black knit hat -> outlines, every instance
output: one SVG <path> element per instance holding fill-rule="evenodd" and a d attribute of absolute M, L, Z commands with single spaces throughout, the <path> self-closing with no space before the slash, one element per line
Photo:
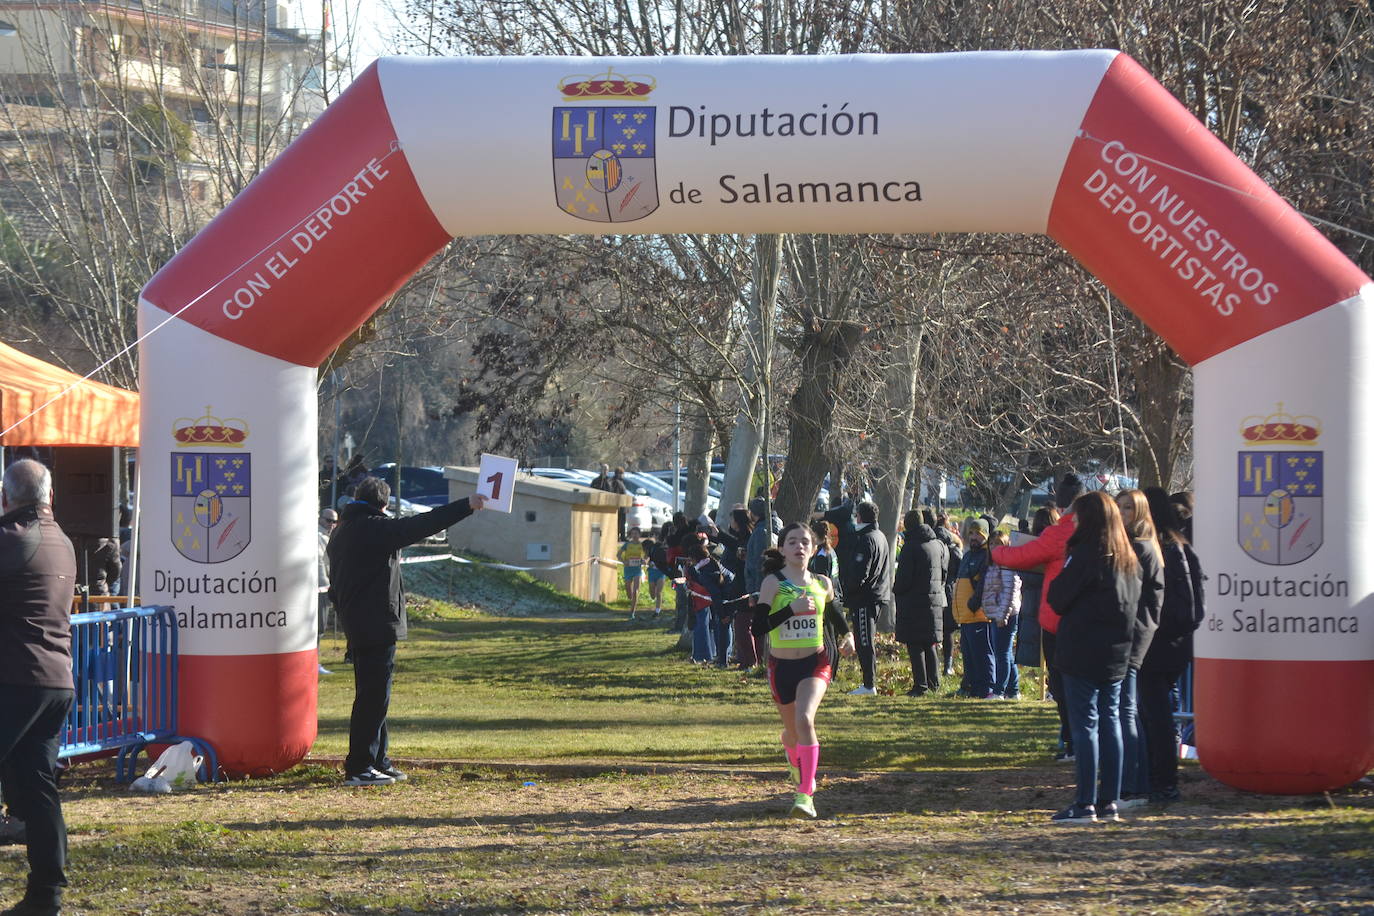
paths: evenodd
<path fill-rule="evenodd" d="M 1055 493 L 1055 504 L 1063 511 L 1068 511 L 1074 501 L 1083 491 L 1083 482 L 1076 474 L 1067 473 L 1058 484 Z"/>

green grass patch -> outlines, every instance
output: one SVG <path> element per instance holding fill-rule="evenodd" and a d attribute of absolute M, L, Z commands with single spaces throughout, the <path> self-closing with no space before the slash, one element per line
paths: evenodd
<path fill-rule="evenodd" d="M 389 723 L 392 756 L 449 759 L 770 765 L 777 761 L 779 723 L 763 673 L 695 666 L 675 649 L 676 639 L 662 631 L 671 618 L 631 622 L 624 607 L 576 601 L 523 573 L 439 562 L 406 567 L 407 584 L 414 594 L 409 640 L 400 645 Z M 817 717 L 829 765 L 853 768 L 954 768 L 1018 766 L 1045 758 L 1055 730 L 1051 704 L 1026 699 L 1018 703 L 955 699 L 951 682 L 938 694 L 912 700 L 902 695 L 911 683 L 904 651 L 893 646 L 880 654 L 878 687 L 890 696 L 850 697 L 847 692 L 859 683 L 856 662 L 845 662 Z M 328 635 L 322 643 L 323 661 L 336 675 L 320 679 L 318 755 L 344 755 L 353 693 L 349 666 L 343 663 L 343 640 Z"/>

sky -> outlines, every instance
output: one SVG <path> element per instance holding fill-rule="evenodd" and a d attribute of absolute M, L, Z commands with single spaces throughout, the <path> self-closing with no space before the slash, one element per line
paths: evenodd
<path fill-rule="evenodd" d="M 328 0 L 331 7 L 331 34 L 334 41 L 347 41 L 351 35 L 355 37 L 356 49 L 354 55 L 353 73 L 362 73 L 377 57 L 393 52 L 388 43 L 396 28 L 396 18 L 392 8 L 398 8 L 404 0 Z M 322 20 L 324 0 L 290 0 L 292 16 L 301 27 L 311 31 L 318 30 Z"/>

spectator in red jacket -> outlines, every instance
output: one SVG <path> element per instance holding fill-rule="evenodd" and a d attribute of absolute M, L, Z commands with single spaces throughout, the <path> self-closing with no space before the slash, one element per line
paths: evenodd
<path fill-rule="evenodd" d="M 1054 663 L 1057 634 L 1060 616 L 1048 601 L 1049 588 L 1062 569 L 1066 554 L 1066 546 L 1075 529 L 1076 521 L 1071 506 L 1083 490 L 1082 480 L 1070 472 L 1056 485 L 1055 502 L 1058 507 L 1069 507 L 1055 524 L 1034 540 L 1019 546 L 998 546 L 992 550 L 992 561 L 1000 566 L 1018 570 L 1036 570 L 1043 567 L 1044 575 L 1038 618 L 1041 628 L 1042 647 L 1047 669 L 1049 687 L 1055 699 L 1060 721 L 1060 749 L 1057 760 L 1073 760 L 1074 753 L 1066 706 L 1062 674 Z"/>

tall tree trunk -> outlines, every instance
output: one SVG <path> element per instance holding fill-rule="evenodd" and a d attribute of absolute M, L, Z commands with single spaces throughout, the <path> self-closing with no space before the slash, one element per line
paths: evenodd
<path fill-rule="evenodd" d="M 918 364 L 919 343 L 913 345 L 909 339 L 893 349 L 883 377 L 886 413 L 893 418 L 889 426 L 879 432 L 878 453 L 880 471 L 874 482 L 874 499 L 879 511 L 879 527 L 890 543 L 894 543 L 899 521 L 906 508 L 905 501 L 906 483 L 913 466 L 914 438 L 914 414 L 917 390 L 914 367 Z"/>
<path fill-rule="evenodd" d="M 1171 489 L 1186 433 L 1180 431 L 1184 402 L 1188 386 L 1189 369 L 1161 340 L 1155 339 L 1150 347 L 1130 361 L 1139 403 L 1138 410 L 1141 435 L 1138 439 L 1135 460 L 1140 487 L 1155 486 Z"/>
<path fill-rule="evenodd" d="M 686 471 L 686 484 L 684 498 L 684 511 L 688 518 L 695 518 L 705 512 L 710 461 L 715 439 L 715 429 L 706 412 L 690 414 L 690 434 L 684 459 Z"/>
<path fill-rule="evenodd" d="M 755 237 L 755 278 L 749 331 L 744 340 L 750 363 L 743 385 L 740 410 L 730 442 L 730 446 L 720 500 L 721 506 L 727 510 L 738 504 L 746 504 L 752 495 L 749 491 L 761 447 L 764 404 L 764 394 L 760 381 L 766 382 L 771 358 L 773 322 L 768 318 L 775 307 L 782 261 L 782 236 L 772 235 Z"/>
<path fill-rule="evenodd" d="M 813 318 L 813 324 L 803 335 L 800 351 L 801 380 L 789 404 L 789 434 L 787 466 L 777 495 L 777 512 L 785 522 L 809 517 L 826 470 L 825 440 L 832 426 L 836 389 L 863 332 L 862 326 L 852 322 L 832 322 L 821 324 L 819 318 Z"/>
<path fill-rule="evenodd" d="M 755 409 L 747 397 L 737 417 L 731 439 L 720 499 L 720 506 L 728 510 L 739 504 L 747 504 L 749 496 L 748 490 L 758 458 L 760 445 L 759 429 L 755 417 Z"/>

